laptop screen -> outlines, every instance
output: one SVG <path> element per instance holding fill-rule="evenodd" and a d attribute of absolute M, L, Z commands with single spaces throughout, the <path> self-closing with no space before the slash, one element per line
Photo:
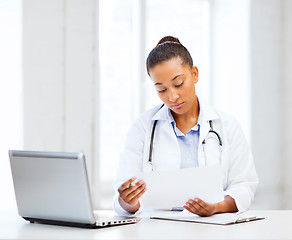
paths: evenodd
<path fill-rule="evenodd" d="M 94 224 L 94 219 L 87 174 L 84 154 L 80 153 L 34 152 L 36 151 L 22 151 L 10 150 L 9 155 L 18 210 L 21 217 L 28 218 L 46 219 L 53 220 Z"/>

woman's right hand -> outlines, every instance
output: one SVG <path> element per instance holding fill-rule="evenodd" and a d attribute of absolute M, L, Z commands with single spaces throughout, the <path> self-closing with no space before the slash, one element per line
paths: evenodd
<path fill-rule="evenodd" d="M 119 194 L 119 202 L 122 207 L 123 208 L 127 211 L 132 213 L 138 211 L 140 207 L 139 198 L 143 195 L 146 190 L 146 184 L 143 180 L 139 180 L 138 182 L 133 185 L 132 184 L 136 179 L 136 177 L 132 177 L 121 185 L 118 190 Z"/>

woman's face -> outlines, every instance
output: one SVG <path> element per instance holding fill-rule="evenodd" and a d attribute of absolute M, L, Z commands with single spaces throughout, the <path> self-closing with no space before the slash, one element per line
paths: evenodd
<path fill-rule="evenodd" d="M 163 102 L 174 112 L 178 114 L 183 114 L 188 112 L 193 106 L 196 98 L 195 89 L 195 85 L 198 81 L 198 71 L 197 67 L 190 68 L 188 64 L 182 64 L 181 58 L 177 57 L 161 63 L 156 65 L 151 69 L 149 73 L 152 80 L 157 91 L 158 95 Z"/>

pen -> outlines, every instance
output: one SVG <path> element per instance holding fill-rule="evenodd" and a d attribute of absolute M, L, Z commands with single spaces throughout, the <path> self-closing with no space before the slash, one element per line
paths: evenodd
<path fill-rule="evenodd" d="M 252 221 L 257 219 L 256 215 L 255 217 L 245 218 L 235 220 L 235 223 L 239 223 Z"/>

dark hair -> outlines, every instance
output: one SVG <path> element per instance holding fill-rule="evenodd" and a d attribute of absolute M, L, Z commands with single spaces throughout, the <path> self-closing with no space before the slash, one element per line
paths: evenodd
<path fill-rule="evenodd" d="M 149 54 L 146 61 L 146 66 L 148 75 L 150 75 L 149 72 L 152 68 L 158 64 L 172 59 L 178 57 L 181 59 L 183 64 L 189 65 L 191 69 L 193 66 L 193 61 L 191 56 L 188 50 L 180 43 L 179 39 L 171 36 L 166 36 L 161 39 L 156 46 Z"/>

